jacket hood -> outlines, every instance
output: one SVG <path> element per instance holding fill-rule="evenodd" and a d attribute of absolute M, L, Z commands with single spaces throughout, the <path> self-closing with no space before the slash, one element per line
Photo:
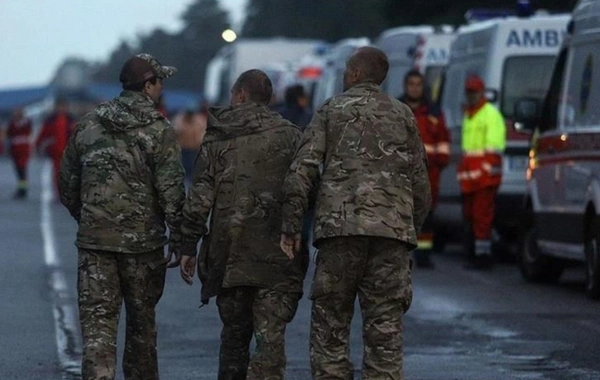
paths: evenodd
<path fill-rule="evenodd" d="M 111 130 L 121 132 L 145 127 L 155 122 L 164 118 L 158 111 L 152 100 L 147 96 L 141 93 L 132 91 L 123 91 L 118 97 L 108 102 L 103 103 L 97 107 L 95 112 L 102 124 Z"/>
<path fill-rule="evenodd" d="M 232 139 L 238 137 L 260 133 L 272 129 L 282 127 L 289 127 L 298 128 L 293 124 L 286 120 L 276 112 L 272 111 L 268 106 L 255 103 L 244 103 L 244 104 L 222 108 L 217 108 L 211 107 L 208 112 L 208 124 L 206 134 L 204 138 L 205 142 L 225 140 Z"/>

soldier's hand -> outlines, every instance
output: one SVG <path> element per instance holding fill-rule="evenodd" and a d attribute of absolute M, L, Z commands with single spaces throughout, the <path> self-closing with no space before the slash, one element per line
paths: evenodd
<path fill-rule="evenodd" d="M 196 256 L 183 256 L 181 260 L 180 271 L 181 276 L 184 281 L 189 285 L 193 285 L 193 277 L 195 273 L 196 265 Z"/>
<path fill-rule="evenodd" d="M 296 253 L 300 251 L 301 239 L 301 234 L 297 234 L 293 236 L 285 234 L 281 234 L 280 246 L 283 251 L 290 259 L 294 258 Z"/>
<path fill-rule="evenodd" d="M 173 268 L 179 266 L 182 258 L 182 256 L 179 250 L 173 250 L 169 249 L 168 262 L 167 268 Z"/>

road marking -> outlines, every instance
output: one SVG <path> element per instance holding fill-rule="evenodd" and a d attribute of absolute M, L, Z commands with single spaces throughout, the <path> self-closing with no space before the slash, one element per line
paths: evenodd
<path fill-rule="evenodd" d="M 76 310 L 71 298 L 65 275 L 61 267 L 57 252 L 51 210 L 53 199 L 52 163 L 46 160 L 42 166 L 41 177 L 41 217 L 40 224 L 44 249 L 44 259 L 49 275 L 48 279 L 52 297 L 57 349 L 63 380 L 81 378 L 81 347 Z"/>

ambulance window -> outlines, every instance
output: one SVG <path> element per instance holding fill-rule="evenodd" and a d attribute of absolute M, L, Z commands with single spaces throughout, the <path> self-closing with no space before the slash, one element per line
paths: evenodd
<path fill-rule="evenodd" d="M 568 50 L 565 49 L 560 52 L 556 62 L 547 94 L 542 106 L 540 118 L 539 128 L 541 132 L 558 128 L 558 115 L 560 100 L 562 97 L 562 86 L 567 57 Z"/>
<path fill-rule="evenodd" d="M 569 75 L 566 81 L 566 89 L 561 100 L 560 115 L 561 125 L 565 128 L 596 127 L 600 126 L 600 110 L 597 106 L 600 102 L 600 71 L 598 66 L 600 63 L 600 56 L 598 43 L 594 44 L 581 45 L 574 48 L 569 62 L 570 66 Z"/>
<path fill-rule="evenodd" d="M 439 93 L 441 82 L 441 77 L 443 72 L 444 66 L 430 66 L 426 68 L 425 73 L 426 83 L 428 87 L 431 100 L 435 103 L 437 103 L 439 99 Z"/>
<path fill-rule="evenodd" d="M 483 60 L 472 62 L 468 64 L 461 62 L 449 66 L 445 74 L 445 80 L 443 88 L 442 99 L 442 108 L 446 118 L 448 127 L 453 128 L 460 128 L 463 118 L 464 92 L 464 83 L 467 76 L 473 74 L 481 75 L 485 62 Z"/>
<path fill-rule="evenodd" d="M 517 100 L 524 97 L 529 97 L 536 98 L 542 101 L 546 94 L 550 81 L 556 57 L 554 56 L 531 56 L 525 57 L 513 57 L 507 58 L 504 64 L 504 70 L 502 84 L 502 90 L 501 109 L 504 116 L 510 118 L 512 117 L 514 110 L 514 105 Z"/>
<path fill-rule="evenodd" d="M 403 89 L 404 76 L 412 68 L 404 62 L 392 61 L 384 84 L 384 88 L 386 92 L 394 98 L 398 98 L 402 95 Z"/>

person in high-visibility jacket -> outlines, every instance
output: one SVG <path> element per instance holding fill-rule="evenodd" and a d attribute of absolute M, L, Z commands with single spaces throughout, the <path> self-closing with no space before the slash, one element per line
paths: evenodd
<path fill-rule="evenodd" d="M 450 148 L 450 135 L 442 111 L 428 99 L 425 89 L 425 77 L 417 70 L 411 70 L 404 77 L 404 95 L 399 99 L 410 107 L 415 117 L 426 153 L 428 163 L 427 167 L 432 199 L 430 211 L 418 236 L 418 247 L 414 254 L 416 267 L 427 268 L 434 268 L 430 257 L 430 253 L 433 247 L 434 231 L 434 212 L 439 198 L 440 178 L 441 172 L 449 164 Z"/>
<path fill-rule="evenodd" d="M 485 84 L 479 76 L 469 76 L 465 83 L 465 91 L 467 102 L 462 128 L 462 158 L 457 174 L 462 194 L 464 218 L 471 228 L 474 244 L 469 250 L 473 254 L 469 254 L 470 261 L 467 266 L 476 269 L 490 268 L 493 263 L 491 248 L 492 225 L 495 211 L 495 197 L 502 180 L 502 156 L 506 143 L 506 129 L 504 120 L 498 109 L 488 102 L 485 97 Z"/>

